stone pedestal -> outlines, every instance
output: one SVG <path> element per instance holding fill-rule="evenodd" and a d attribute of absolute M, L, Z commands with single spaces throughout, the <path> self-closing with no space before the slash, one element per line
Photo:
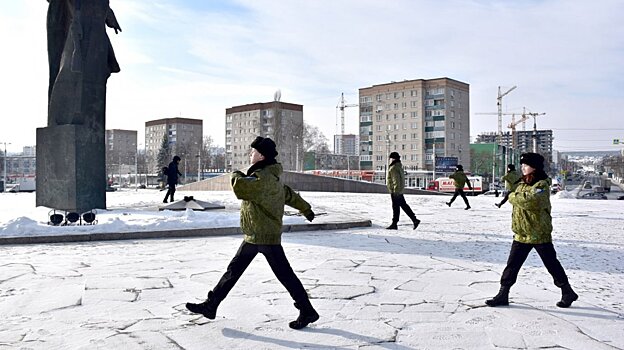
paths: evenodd
<path fill-rule="evenodd" d="M 37 129 L 36 192 L 36 205 L 48 207 L 54 209 L 72 211 L 81 213 L 94 209 L 106 209 L 106 199 L 105 136 L 103 132 L 95 132 L 92 128 L 82 125 L 58 125 Z"/>

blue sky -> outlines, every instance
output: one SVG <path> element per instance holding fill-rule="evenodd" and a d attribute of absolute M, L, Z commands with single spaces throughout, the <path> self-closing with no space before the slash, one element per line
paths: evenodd
<path fill-rule="evenodd" d="M 120 35 L 108 32 L 122 70 L 108 79 L 107 128 L 136 129 L 142 138 L 145 120 L 178 116 L 204 119 L 205 132 L 219 144 L 224 144 L 224 116 L 226 108 L 240 104 L 271 101 L 274 91 L 281 89 L 283 101 L 303 104 L 305 122 L 318 126 L 330 140 L 336 129 L 336 106 L 343 91 L 349 103 L 357 103 L 358 88 L 407 79 L 448 77 L 471 84 L 471 134 L 497 130 L 496 116 L 474 115 L 479 112 L 495 112 L 497 88 L 519 87 L 503 99 L 504 111 L 519 114 L 525 106 L 531 111 L 548 113 L 538 119 L 538 128 L 554 129 L 556 149 L 563 151 L 579 150 L 616 149 L 611 143 L 612 138 L 624 139 L 624 123 L 621 116 L 624 105 L 624 2 L 619 0 L 584 1 L 572 0 L 510 1 L 325 0 L 301 1 L 239 0 L 235 1 L 133 0 L 110 0 L 123 31 Z M 5 70 L 0 83 L 0 114 L 4 120 L 20 120 L 0 129 L 0 142 L 11 142 L 9 149 L 21 150 L 21 146 L 35 144 L 35 128 L 46 126 L 47 66 L 45 17 L 48 2 L 0 0 L 0 44 L 4 49 L 0 59 Z M 357 110 L 347 109 L 346 132 L 357 133 Z M 508 124 L 511 117 L 504 117 L 503 124 Z"/>

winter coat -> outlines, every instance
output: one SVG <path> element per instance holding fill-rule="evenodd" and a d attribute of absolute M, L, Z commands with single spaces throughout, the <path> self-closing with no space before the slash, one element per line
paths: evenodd
<path fill-rule="evenodd" d="M 473 188 L 472 187 L 467 177 L 463 171 L 459 170 L 457 170 L 452 174 L 448 177 L 454 180 L 454 184 L 456 189 L 463 189 L 467 182 L 469 188 Z"/>
<path fill-rule="evenodd" d="M 387 187 L 390 193 L 396 193 L 401 194 L 405 187 L 405 174 L 402 165 L 401 161 L 393 161 L 390 165 L 387 172 Z"/>
<path fill-rule="evenodd" d="M 512 218 L 512 230 L 514 233 L 514 240 L 522 243 L 533 244 L 552 243 L 552 225 L 550 195 L 550 187 L 551 179 L 547 179 L 538 181 L 533 185 L 529 185 L 523 182 L 520 183 L 514 192 L 509 195 L 509 202 L 513 205 Z"/>
<path fill-rule="evenodd" d="M 237 198 L 242 200 L 240 212 L 240 225 L 244 235 L 244 241 L 251 244 L 268 245 L 281 245 L 282 218 L 284 213 L 284 204 L 299 210 L 302 213 L 311 210 L 311 206 L 288 186 L 283 184 L 279 178 L 283 171 L 282 164 L 275 163 L 256 170 L 249 176 L 239 171 L 231 173 L 231 183 L 233 191 Z"/>
<path fill-rule="evenodd" d="M 177 162 L 173 161 L 169 163 L 167 174 L 167 183 L 171 185 L 173 184 L 174 185 L 178 183 L 178 176 L 179 176 L 183 175 L 179 172 Z"/>
<path fill-rule="evenodd" d="M 521 177 L 521 176 L 517 171 L 513 170 L 514 171 L 508 171 L 506 175 L 505 175 L 501 178 L 505 183 L 505 189 L 509 191 L 515 191 L 515 190 L 518 186 L 518 181 Z"/>

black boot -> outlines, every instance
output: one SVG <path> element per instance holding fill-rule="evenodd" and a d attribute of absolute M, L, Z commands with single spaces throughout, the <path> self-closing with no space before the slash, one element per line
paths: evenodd
<path fill-rule="evenodd" d="M 208 294 L 208 298 L 204 302 L 196 304 L 194 303 L 186 303 L 186 308 L 193 313 L 201 314 L 205 317 L 209 319 L 215 319 L 216 315 L 217 308 L 219 304 L 215 297 L 213 292 L 211 290 Z"/>
<path fill-rule="evenodd" d="M 449 207 L 451 207 L 452 202 L 445 202 L 445 204 Z"/>
<path fill-rule="evenodd" d="M 563 308 L 568 308 L 572 303 L 578 299 L 578 295 L 573 291 L 570 285 L 571 284 L 567 284 L 561 287 L 562 293 L 562 299 L 558 302 L 557 302 L 556 306 Z"/>
<path fill-rule="evenodd" d="M 301 329 L 307 326 L 307 325 L 316 321 L 319 319 L 319 315 L 308 300 L 300 304 L 296 303 L 294 304 L 296 308 L 300 310 L 299 316 L 296 320 L 289 323 L 289 327 L 293 329 Z"/>
<path fill-rule="evenodd" d="M 508 297 L 509 293 L 510 287 L 506 286 L 501 286 L 499 291 L 498 294 L 491 299 L 486 300 L 485 304 L 492 307 L 509 305 Z"/>
<path fill-rule="evenodd" d="M 413 225 L 413 229 L 415 230 L 419 225 L 421 221 L 415 217 L 413 219 L 412 217 Z"/>
<path fill-rule="evenodd" d="M 397 230 L 398 228 L 396 221 L 395 223 L 394 221 L 391 225 L 386 228 L 386 229 L 391 230 Z"/>

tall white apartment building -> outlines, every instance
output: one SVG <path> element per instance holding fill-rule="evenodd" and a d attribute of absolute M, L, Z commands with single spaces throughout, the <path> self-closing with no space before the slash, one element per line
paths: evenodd
<path fill-rule="evenodd" d="M 464 169 L 469 170 L 470 164 L 469 144 L 470 140 L 469 99 L 469 84 L 447 78 L 428 79 L 421 79 L 387 83 L 359 89 L 360 111 L 359 117 L 360 133 L 360 166 L 362 170 L 385 170 L 388 163 L 388 155 L 396 150 L 401 156 L 401 160 L 406 170 L 433 170 L 434 156 L 443 157 L 457 157 L 459 164 L 464 165 Z"/>
<path fill-rule="evenodd" d="M 258 136 L 269 137 L 275 141 L 279 155 L 277 159 L 282 165 L 284 170 L 297 171 L 302 169 L 304 151 L 303 146 L 303 105 L 288 103 L 277 101 L 263 103 L 258 103 L 236 106 L 226 109 L 225 147 L 226 153 L 226 170 L 233 170 L 242 169 L 249 166 L 250 143 Z"/>

